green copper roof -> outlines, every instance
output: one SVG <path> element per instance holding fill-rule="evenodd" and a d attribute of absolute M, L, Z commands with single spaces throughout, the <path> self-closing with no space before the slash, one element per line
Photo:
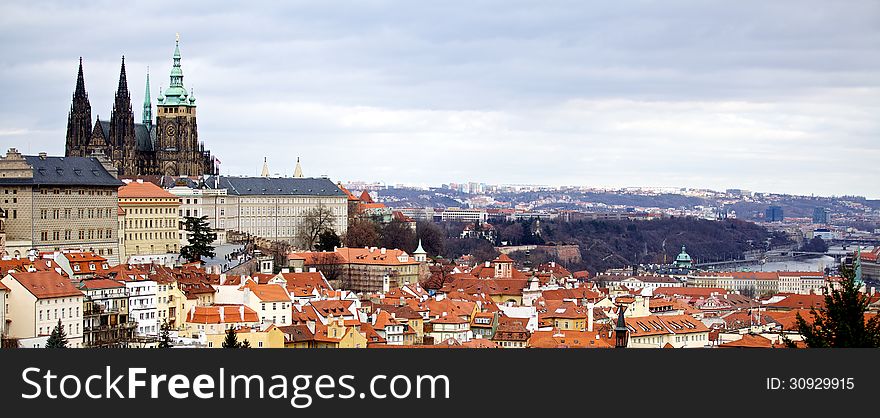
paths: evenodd
<path fill-rule="evenodd" d="M 151 108 L 152 108 L 150 96 L 149 70 L 149 69 L 148 69 L 146 77 L 145 97 L 144 99 L 142 120 L 143 118 L 143 124 L 149 128 L 151 126 L 152 116 Z"/>
<path fill-rule="evenodd" d="M 685 250 L 685 246 L 682 246 L 682 250 L 681 253 L 677 256 L 676 261 L 679 262 L 690 262 L 692 261 L 691 257 L 687 254 Z"/>
<path fill-rule="evenodd" d="M 175 43 L 175 49 L 173 57 L 173 66 L 170 75 L 170 84 L 167 90 L 164 91 L 164 99 L 160 100 L 162 105 L 171 106 L 194 106 L 194 101 L 188 100 L 188 94 L 183 84 L 183 74 L 180 62 L 181 58 L 179 47 L 179 36 Z"/>

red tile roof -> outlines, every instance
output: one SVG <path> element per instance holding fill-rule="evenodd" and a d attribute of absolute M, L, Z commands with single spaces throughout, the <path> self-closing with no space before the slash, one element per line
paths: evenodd
<path fill-rule="evenodd" d="M 124 288 L 126 286 L 118 281 L 114 280 L 99 278 L 95 278 L 93 279 L 88 279 L 80 281 L 80 289 L 92 290 L 99 289 Z"/>
<path fill-rule="evenodd" d="M 53 271 L 43 271 L 41 272 L 23 272 L 11 273 L 11 276 L 38 299 L 47 299 L 65 297 L 72 297 L 83 296 L 83 293 L 74 286 L 68 279 Z"/>
<path fill-rule="evenodd" d="M 245 286 L 260 300 L 263 302 L 290 302 L 291 300 L 288 294 L 282 286 L 274 284 L 256 284 L 249 280 Z"/>
<path fill-rule="evenodd" d="M 166 198 L 173 199 L 177 202 L 178 197 L 174 195 L 154 184 L 149 182 L 141 182 L 133 181 L 123 186 L 119 187 L 118 192 L 118 198 Z"/>
<path fill-rule="evenodd" d="M 216 305 L 214 306 L 196 306 L 195 309 L 187 312 L 186 322 L 201 324 L 216 324 L 239 323 L 255 323 L 260 322 L 258 315 L 253 309 L 243 305 Z"/>
<path fill-rule="evenodd" d="M 614 348 L 614 341 L 606 337 L 607 333 L 601 333 L 597 331 L 577 331 L 552 329 L 547 331 L 537 331 L 533 333 L 529 339 L 528 347 L 535 348 Z"/>

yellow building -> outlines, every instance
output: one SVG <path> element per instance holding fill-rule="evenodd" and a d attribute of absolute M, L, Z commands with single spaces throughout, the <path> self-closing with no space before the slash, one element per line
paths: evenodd
<path fill-rule="evenodd" d="M 119 207 L 124 213 L 124 230 L 119 231 L 124 243 L 125 257 L 136 255 L 153 255 L 179 252 L 178 225 L 178 209 L 180 205 L 178 198 L 154 184 L 137 180 L 120 187 L 118 193 Z"/>
<path fill-rule="evenodd" d="M 288 348 L 367 348 L 367 338 L 357 322 L 351 320 L 347 321 L 342 318 L 329 318 L 326 325 L 312 322 L 305 324 L 282 327 L 286 336 L 284 346 Z"/>
<path fill-rule="evenodd" d="M 275 326 L 271 325 L 262 331 L 255 328 L 243 327 L 236 330 L 237 341 L 241 343 L 248 342 L 251 348 L 285 348 L 285 342 L 284 333 Z M 220 333 L 206 334 L 206 339 L 208 348 L 221 348 L 226 335 L 225 331 Z"/>

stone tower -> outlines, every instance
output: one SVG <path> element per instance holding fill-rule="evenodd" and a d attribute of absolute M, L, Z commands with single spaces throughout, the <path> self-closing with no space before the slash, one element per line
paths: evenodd
<path fill-rule="evenodd" d="M 65 151 L 65 156 L 85 156 L 86 151 L 91 135 L 91 108 L 87 93 L 85 88 L 82 63 L 82 59 L 80 56 L 78 73 L 75 90 L 73 96 L 68 118 Z"/>
<path fill-rule="evenodd" d="M 160 91 L 157 101 L 156 132 L 158 167 L 159 174 L 176 176 L 181 175 L 199 175 L 207 173 L 204 155 L 198 141 L 195 98 L 187 92 L 183 84 L 183 74 L 181 66 L 181 57 L 178 37 L 176 41 L 169 86 L 164 92 Z"/>

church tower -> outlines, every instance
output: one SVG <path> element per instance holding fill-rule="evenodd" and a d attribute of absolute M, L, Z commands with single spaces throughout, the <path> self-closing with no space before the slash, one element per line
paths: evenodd
<path fill-rule="evenodd" d="M 87 93 L 85 89 L 82 63 L 82 59 L 80 56 L 78 73 L 75 90 L 73 95 L 71 107 L 69 112 L 66 137 L 65 156 L 86 156 L 86 151 L 91 135 L 91 108 Z"/>
<path fill-rule="evenodd" d="M 136 147 L 135 126 L 130 94 L 128 89 L 124 57 L 123 55 L 118 85 L 109 125 L 109 144 L 110 151 L 108 155 L 115 164 L 119 172 L 126 175 L 136 175 Z"/>
<path fill-rule="evenodd" d="M 158 166 L 159 174 L 175 176 L 189 175 L 194 176 L 207 173 L 203 151 L 198 142 L 195 99 L 192 94 L 188 94 L 183 84 L 183 76 L 178 36 L 175 45 L 169 87 L 164 92 L 160 91 L 157 101 L 156 134 Z"/>

